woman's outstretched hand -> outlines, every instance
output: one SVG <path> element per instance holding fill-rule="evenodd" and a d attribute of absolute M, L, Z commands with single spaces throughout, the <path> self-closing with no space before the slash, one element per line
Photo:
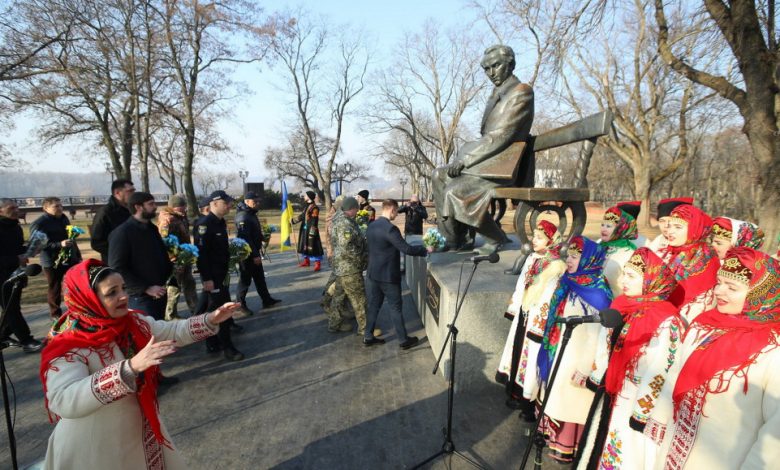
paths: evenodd
<path fill-rule="evenodd" d="M 240 310 L 241 306 L 241 302 L 227 302 L 212 312 L 208 314 L 208 318 L 209 322 L 215 325 L 219 324 L 229 319 Z"/>
<path fill-rule="evenodd" d="M 158 365 L 162 363 L 162 358 L 176 352 L 175 341 L 171 340 L 156 342 L 154 336 L 152 336 L 146 346 L 133 357 L 130 360 L 129 365 L 135 373 L 140 373 L 151 367 Z"/>

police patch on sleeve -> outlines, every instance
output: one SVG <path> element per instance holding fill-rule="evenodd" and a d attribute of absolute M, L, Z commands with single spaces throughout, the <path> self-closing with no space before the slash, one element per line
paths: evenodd
<path fill-rule="evenodd" d="M 200 236 L 205 235 L 207 231 L 207 227 L 204 225 L 200 225 L 198 228 L 198 232 Z"/>

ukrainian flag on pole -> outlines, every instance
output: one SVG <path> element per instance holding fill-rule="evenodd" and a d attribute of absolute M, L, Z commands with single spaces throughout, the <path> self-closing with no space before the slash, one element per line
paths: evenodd
<path fill-rule="evenodd" d="M 280 251 L 284 251 L 292 248 L 291 243 L 291 220 L 293 216 L 293 209 L 288 200 L 288 195 L 286 185 L 283 181 L 282 184 L 282 201 L 281 210 L 280 233 L 281 237 L 280 246 Z"/>

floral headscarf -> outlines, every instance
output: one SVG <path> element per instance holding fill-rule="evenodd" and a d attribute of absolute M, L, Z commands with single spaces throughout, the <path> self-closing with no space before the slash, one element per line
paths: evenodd
<path fill-rule="evenodd" d="M 659 326 L 667 319 L 678 314 L 678 309 L 671 303 L 666 300 L 677 284 L 673 273 L 653 251 L 648 248 L 638 248 L 624 266 L 624 270 L 633 270 L 643 277 L 643 287 L 641 295 L 632 297 L 621 295 L 613 301 L 611 307 L 619 311 L 625 322 L 613 349 L 606 375 L 605 385 L 607 392 L 614 396 L 620 393 L 627 374 L 634 371 L 639 359 L 645 348 L 655 335 Z"/>
<path fill-rule="evenodd" d="M 712 232 L 713 238 L 719 238 L 728 241 L 732 247 L 737 247 L 742 246 L 756 249 L 760 249 L 764 242 L 765 234 L 759 227 L 752 223 L 735 219 L 724 217 L 718 217 L 713 220 L 713 227 Z"/>
<path fill-rule="evenodd" d="M 576 300 L 598 310 L 602 310 L 608 307 L 612 298 L 612 293 L 603 276 L 603 267 L 605 260 L 605 250 L 601 245 L 581 236 L 575 236 L 570 242 L 570 250 L 576 250 L 581 251 L 581 257 L 576 273 L 564 272 L 552 297 L 541 350 L 537 361 L 542 382 L 546 381 L 549 375 L 553 360 L 559 344 L 562 324 L 556 323 L 556 319 L 563 316 L 567 302 L 574 299 L 571 294 L 576 294 Z"/>
<path fill-rule="evenodd" d="M 69 269 L 63 280 L 64 300 L 68 308 L 67 312 L 60 318 L 49 333 L 49 339 L 41 355 L 40 376 L 46 396 L 46 374 L 51 370 L 53 361 L 75 349 L 104 347 L 112 343 L 116 343 L 128 359 L 147 345 L 151 337 L 151 332 L 147 322 L 139 318 L 142 312 L 131 310 L 124 316 L 115 319 L 109 315 L 95 291 L 96 284 L 102 275 L 113 271 L 97 260 L 89 259 Z M 136 396 L 143 414 L 150 425 L 158 442 L 170 446 L 162 432 L 158 412 L 157 394 L 159 367 L 154 366 L 139 374 L 136 380 L 137 390 Z M 59 418 L 50 414 L 52 421 Z M 103 362 L 104 366 L 111 365 Z M 46 406 L 48 411 L 48 400 Z"/>
<path fill-rule="evenodd" d="M 632 240 L 638 239 L 638 232 L 636 218 L 625 209 L 628 209 L 625 204 L 619 204 L 609 208 L 604 215 L 603 221 L 615 224 L 615 228 L 609 240 L 600 244 L 604 246 L 608 253 L 618 248 L 627 248 L 633 250 L 637 248 L 635 244 Z"/>
<path fill-rule="evenodd" d="M 671 296 L 669 300 L 677 306 L 682 306 L 690 302 L 702 293 L 714 287 L 720 262 L 714 250 L 707 242 L 712 226 L 712 220 L 706 213 L 691 205 L 683 204 L 673 209 L 670 218 L 680 220 L 688 226 L 686 243 L 677 247 L 668 246 L 662 250 L 663 257 L 673 271 L 678 282 L 678 288 Z"/>
<path fill-rule="evenodd" d="M 694 329 L 710 334 L 686 360 L 674 389 L 673 397 L 676 415 L 685 401 L 690 405 L 698 396 L 703 401 L 708 393 L 722 393 L 728 389 L 731 379 L 738 377 L 743 377 L 745 392 L 748 386 L 748 369 L 756 360 L 759 355 L 779 346 L 777 336 L 780 332 L 780 263 L 762 252 L 746 247 L 738 247 L 729 249 L 718 275 L 749 285 L 750 289 L 741 313 L 734 315 L 721 313 L 716 309 L 709 310 L 696 318 L 691 326 L 691 333 Z"/>

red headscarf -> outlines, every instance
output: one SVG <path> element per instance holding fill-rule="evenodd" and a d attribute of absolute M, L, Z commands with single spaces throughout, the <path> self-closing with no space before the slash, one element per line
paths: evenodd
<path fill-rule="evenodd" d="M 717 255 L 707 241 L 712 227 L 712 219 L 703 211 L 691 205 L 684 204 L 678 206 L 672 210 L 670 217 L 679 219 L 687 224 L 687 241 L 681 246 L 675 247 L 669 246 L 663 249 L 663 256 L 672 270 L 678 283 L 678 287 L 668 299 L 678 307 L 689 303 L 702 293 L 714 287 L 717 279 L 717 272 L 720 265 Z"/>
<path fill-rule="evenodd" d="M 643 287 L 641 295 L 633 297 L 621 295 L 612 302 L 611 307 L 621 312 L 625 322 L 611 355 L 605 381 L 606 390 L 610 395 L 615 396 L 620 393 L 627 375 L 635 370 L 639 359 L 647 345 L 655 335 L 659 326 L 667 319 L 678 314 L 678 309 L 666 300 L 677 284 L 673 273 L 656 254 L 648 248 L 642 247 L 637 249 L 623 268 L 632 269 L 643 275 Z"/>
<path fill-rule="evenodd" d="M 117 318 L 110 317 L 90 283 L 100 269 L 108 269 L 99 261 L 90 258 L 69 269 L 64 278 L 64 300 L 68 308 L 67 313 L 61 317 L 51 330 L 48 342 L 41 355 L 40 378 L 43 385 L 45 396 L 47 391 L 46 375 L 51 368 L 52 361 L 75 349 L 110 347 L 111 343 L 116 343 L 128 359 L 147 345 L 151 337 L 151 331 L 147 323 L 139 318 L 142 312 L 131 310 L 127 315 Z M 162 434 L 158 411 L 157 394 L 159 367 L 154 366 L 139 374 L 136 380 L 137 391 L 136 396 L 142 412 L 159 442 L 170 447 L 169 443 Z M 102 355 L 101 360 L 104 366 L 111 365 L 104 362 Z M 48 411 L 48 399 L 45 405 Z"/>
<path fill-rule="evenodd" d="M 692 334 L 694 329 L 701 334 L 710 334 L 686 360 L 675 386 L 673 396 L 676 415 L 685 396 L 701 388 L 704 393 L 721 393 L 727 390 L 733 377 L 740 376 L 744 378 L 744 392 L 748 386 L 747 374 L 750 367 L 762 353 L 778 347 L 777 336 L 780 332 L 780 263 L 761 252 L 747 247 L 736 247 L 728 251 L 718 275 L 749 284 L 750 289 L 741 314 L 721 314 L 716 308 L 703 313 L 694 320 L 688 334 Z M 717 380 L 713 385 L 712 378 Z"/>

